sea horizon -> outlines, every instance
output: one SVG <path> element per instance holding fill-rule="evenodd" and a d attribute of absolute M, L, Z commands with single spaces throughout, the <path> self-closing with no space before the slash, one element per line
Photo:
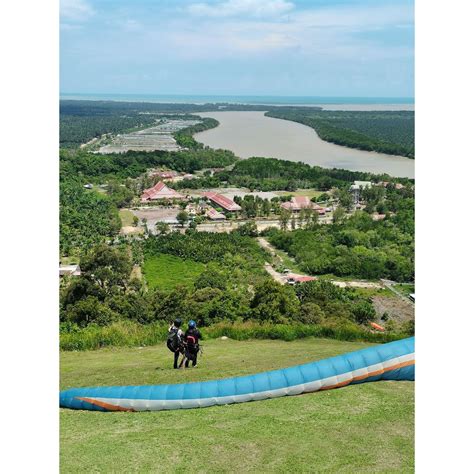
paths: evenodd
<path fill-rule="evenodd" d="M 383 105 L 394 104 L 401 105 L 403 104 L 414 105 L 414 97 L 367 97 L 305 96 L 279 96 L 273 95 L 269 96 L 257 95 L 207 95 L 163 94 L 125 94 L 91 93 L 67 93 L 60 93 L 60 100 L 94 100 L 124 102 L 176 103 L 190 103 L 195 104 L 218 103 L 248 104 L 261 105 L 287 105 L 314 106 L 324 104 L 378 104 Z"/>

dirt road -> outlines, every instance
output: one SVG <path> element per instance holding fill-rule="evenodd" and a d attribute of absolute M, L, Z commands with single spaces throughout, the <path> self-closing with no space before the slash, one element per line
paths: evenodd
<path fill-rule="evenodd" d="M 379 289 L 385 287 L 382 283 L 359 280 L 346 281 L 330 280 L 334 285 L 344 288 L 346 287 Z M 265 266 L 266 271 L 277 281 L 282 284 L 287 282 L 288 278 L 297 278 L 306 276 L 310 276 L 310 275 L 299 273 L 292 273 L 285 274 L 277 271 L 267 262 Z M 275 247 L 263 237 L 258 237 L 257 240 L 260 246 L 270 253 L 273 256 L 282 264 L 284 263 L 281 258 L 277 253 Z M 291 260 L 294 260 L 290 257 L 287 257 Z M 313 278 L 317 279 L 319 278 L 315 277 Z"/>

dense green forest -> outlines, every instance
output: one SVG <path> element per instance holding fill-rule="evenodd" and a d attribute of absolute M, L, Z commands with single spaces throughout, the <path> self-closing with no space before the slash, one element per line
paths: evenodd
<path fill-rule="evenodd" d="M 60 122 L 60 146 L 63 148 L 76 148 L 94 138 L 101 137 L 103 134 L 110 133 L 116 134 L 139 128 L 153 125 L 156 121 L 156 117 L 151 115 L 130 114 L 126 116 L 122 115 L 92 116 L 61 115 Z"/>
<path fill-rule="evenodd" d="M 305 110 L 305 108 L 299 108 L 292 110 L 274 109 L 266 113 L 267 116 L 295 121 L 312 127 L 322 139 L 336 144 L 359 149 L 409 157 L 413 159 L 415 155 L 414 146 L 414 112 L 410 111 L 325 111 Z"/>
<path fill-rule="evenodd" d="M 72 178 L 60 182 L 60 250 L 62 255 L 67 255 L 79 248 L 86 248 L 91 245 L 113 237 L 119 232 L 121 225 L 116 205 L 109 196 L 85 189 L 79 180 Z"/>
<path fill-rule="evenodd" d="M 336 187 L 346 187 L 355 180 L 370 180 L 374 181 L 385 180 L 408 184 L 411 180 L 404 178 L 392 178 L 387 175 L 380 175 L 376 176 L 370 173 L 356 172 L 340 169 L 330 169 L 313 166 L 300 162 L 295 162 L 270 158 L 255 157 L 242 160 L 237 160 L 231 169 L 222 171 L 211 177 L 204 177 L 176 184 L 180 187 L 184 187 L 192 189 L 197 189 L 203 187 L 216 187 L 223 184 L 240 187 L 245 187 L 254 190 L 266 191 L 281 190 L 293 191 L 299 188 L 311 188 L 324 191 Z"/>
<path fill-rule="evenodd" d="M 200 132 L 217 127 L 220 123 L 218 121 L 212 118 L 206 118 L 201 118 L 202 122 L 193 126 L 188 127 L 174 134 L 174 137 L 179 145 L 186 148 L 198 149 L 199 148 L 204 148 L 203 144 L 196 141 L 193 137 L 194 134 Z"/>
<path fill-rule="evenodd" d="M 332 225 L 315 226 L 311 229 L 300 229 L 290 232 L 275 230 L 268 232 L 270 242 L 277 247 L 288 252 L 305 272 L 315 275 L 331 274 L 343 277 L 348 276 L 366 279 L 386 278 L 398 281 L 413 281 L 414 275 L 413 209 L 408 209 L 393 218 L 389 217 L 381 221 L 374 221 L 368 213 L 360 211 L 350 217 Z"/>
<path fill-rule="evenodd" d="M 193 149 L 176 152 L 159 151 L 145 152 L 131 151 L 124 153 L 102 155 L 80 150 L 75 151 L 61 150 L 60 157 L 60 168 L 62 176 L 80 176 L 91 182 L 103 182 L 109 179 L 117 179 L 136 178 L 151 168 L 162 167 L 177 171 L 190 173 L 207 168 L 218 167 L 225 167 L 234 163 L 238 160 L 231 151 L 225 150 L 201 149 Z"/>
<path fill-rule="evenodd" d="M 191 231 L 184 236 L 175 234 L 149 239 L 144 248 L 145 257 L 148 252 L 171 252 L 176 255 L 192 256 L 206 262 L 205 268 L 192 287 L 178 286 L 168 291 L 158 289 L 146 291 L 142 282 L 130 276 L 133 263 L 140 261 L 141 244 L 135 241 L 130 249 L 123 245 L 115 246 L 100 245 L 84 251 L 81 260 L 82 275 L 61 290 L 61 319 L 65 332 L 93 324 L 106 325 L 119 320 L 130 320 L 143 324 L 159 321 L 169 321 L 176 317 L 195 319 L 203 327 L 217 322 L 254 320 L 262 322 L 320 324 L 330 327 L 345 328 L 349 330 L 374 318 L 375 313 L 369 298 L 351 289 L 341 289 L 325 281 L 305 283 L 296 287 L 282 286 L 265 273 L 261 265 L 265 256 L 254 240 L 234 232 L 230 234 L 200 233 Z"/>

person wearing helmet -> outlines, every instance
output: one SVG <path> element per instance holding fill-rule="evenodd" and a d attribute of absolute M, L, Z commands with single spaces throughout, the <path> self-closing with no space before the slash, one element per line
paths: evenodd
<path fill-rule="evenodd" d="M 181 319 L 177 318 L 174 322 L 170 327 L 168 331 L 167 346 L 170 351 L 174 353 L 174 369 L 178 369 L 178 363 L 179 355 L 184 353 L 184 344 L 183 342 L 184 334 L 180 327 L 182 323 Z M 184 356 L 179 366 L 180 368 L 184 360 Z"/>
<path fill-rule="evenodd" d="M 196 326 L 196 321 L 190 320 L 188 324 L 188 328 L 185 333 L 184 337 L 185 345 L 185 368 L 189 367 L 189 362 L 191 361 L 194 368 L 197 364 L 197 357 L 199 350 L 199 341 L 202 337 L 200 332 Z"/>

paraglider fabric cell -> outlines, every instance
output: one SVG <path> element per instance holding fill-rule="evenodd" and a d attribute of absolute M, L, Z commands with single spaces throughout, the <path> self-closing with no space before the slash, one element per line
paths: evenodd
<path fill-rule="evenodd" d="M 203 407 L 259 400 L 331 389 L 353 384 L 383 380 L 414 380 L 415 365 L 414 346 L 414 338 L 409 338 L 302 365 L 246 376 L 211 381 L 164 385 L 95 387 L 70 389 L 60 392 L 60 407 L 75 409 L 109 411 L 148 411 Z"/>

